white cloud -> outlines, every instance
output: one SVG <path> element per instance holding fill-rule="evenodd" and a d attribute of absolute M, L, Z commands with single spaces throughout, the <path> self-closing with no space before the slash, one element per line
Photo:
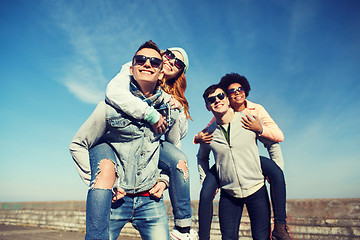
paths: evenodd
<path fill-rule="evenodd" d="M 69 91 L 82 101 L 89 103 L 94 103 L 103 98 L 106 85 L 111 79 L 120 68 L 122 64 L 129 61 L 131 55 L 141 43 L 151 38 L 153 30 L 160 31 L 160 27 L 162 23 L 167 22 L 167 27 L 173 28 L 177 26 L 175 20 L 165 21 L 168 16 L 160 14 L 160 7 L 151 3 L 147 4 L 142 10 L 137 8 L 138 4 L 126 3 L 120 8 L 104 4 L 95 4 L 79 6 L 77 3 L 66 3 L 54 1 L 50 3 L 48 8 L 51 13 L 51 17 L 56 27 L 63 31 L 73 50 L 63 66 L 62 72 L 64 74 L 57 79 L 70 90 Z M 107 68 L 111 69 L 111 74 L 105 74 Z M 134 17 L 139 15 L 145 16 L 140 18 Z M 142 15 L 142 11 L 147 14 Z"/>
<path fill-rule="evenodd" d="M 82 12 L 75 10 L 73 5 L 56 2 L 50 2 L 48 8 L 51 14 L 52 19 L 55 25 L 64 32 L 66 37 L 64 40 L 68 40 L 73 49 L 60 70 L 61 74 L 57 80 L 67 87 L 69 91 L 82 101 L 89 103 L 97 103 L 99 100 L 104 98 L 105 86 L 108 81 L 104 76 L 102 67 L 94 38 L 90 32 L 90 28 L 82 23 Z"/>
<path fill-rule="evenodd" d="M 89 85 L 85 86 L 80 83 L 74 81 L 74 82 L 69 81 L 65 83 L 65 85 L 71 93 L 72 93 L 84 102 L 89 103 L 97 103 L 102 99 L 104 99 L 104 92 L 105 91 L 94 88 L 93 87 Z"/>

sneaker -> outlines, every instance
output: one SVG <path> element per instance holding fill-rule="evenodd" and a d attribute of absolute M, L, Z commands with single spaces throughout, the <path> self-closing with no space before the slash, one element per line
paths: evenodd
<path fill-rule="evenodd" d="M 273 229 L 272 236 L 272 240 L 292 240 L 291 236 L 290 235 L 288 230 L 288 226 L 285 224 L 275 224 L 274 231 Z"/>
<path fill-rule="evenodd" d="M 191 240 L 198 240 L 198 234 L 195 230 L 191 229 L 190 232 L 190 236 L 189 236 Z"/>
<path fill-rule="evenodd" d="M 191 228 L 190 233 L 182 233 L 178 231 L 178 230 L 174 228 L 171 232 L 170 235 L 170 239 L 173 240 L 197 240 L 198 238 L 198 234 L 192 229 Z"/>

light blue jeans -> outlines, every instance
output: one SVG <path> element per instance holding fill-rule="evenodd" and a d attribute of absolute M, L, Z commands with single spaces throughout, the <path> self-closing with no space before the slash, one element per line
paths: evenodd
<path fill-rule="evenodd" d="M 159 168 L 169 175 L 170 179 L 169 184 L 169 194 L 172 206 L 175 224 L 176 226 L 181 227 L 190 227 L 192 223 L 192 218 L 190 194 L 190 182 L 188 169 L 184 170 L 180 167 L 178 165 L 181 160 L 185 161 L 187 166 L 187 159 L 185 154 L 174 145 L 163 140 L 160 144 L 160 151 Z"/>
<path fill-rule="evenodd" d="M 112 204 L 110 218 L 110 240 L 117 240 L 121 230 L 127 222 L 131 222 L 134 227 L 140 232 L 142 239 L 149 240 L 169 240 L 169 234 L 168 221 L 165 206 L 162 198 L 160 199 L 154 199 L 150 197 L 141 196 L 137 197 L 131 197 L 125 196 L 125 197 Z"/>
<path fill-rule="evenodd" d="M 93 185 L 99 172 L 99 163 L 104 159 L 110 159 L 115 163 L 115 167 L 118 168 L 115 155 L 113 150 L 107 143 L 100 143 L 89 150 L 90 163 L 91 167 L 91 181 L 87 199 L 86 222 L 86 240 L 91 239 L 109 239 L 109 228 L 110 210 L 112 195 L 112 191 L 109 189 L 97 189 L 93 188 Z M 171 143 L 164 141 L 160 145 L 160 151 L 159 168 L 163 169 L 170 177 L 170 181 L 169 194 L 172 205 L 175 223 L 176 226 L 183 227 L 190 227 L 192 222 L 191 214 L 190 187 L 189 174 L 187 171 L 183 171 L 178 165 L 179 161 L 182 160 L 187 161 L 186 155 Z"/>
<path fill-rule="evenodd" d="M 169 237 L 169 232 L 168 223 L 165 206 L 163 200 L 150 197 L 130 197 L 126 196 L 113 204 L 111 203 L 113 194 L 112 189 L 101 189 L 93 187 L 99 172 L 99 163 L 104 159 L 108 159 L 114 162 L 117 170 L 116 159 L 113 149 L 107 143 L 101 143 L 90 149 L 89 154 L 92 175 L 91 180 L 90 187 L 88 191 L 86 206 L 86 233 L 85 240 L 102 239 L 100 240 L 116 239 L 120 233 L 121 229 L 126 223 L 131 221 L 134 226 L 140 233 L 143 239 L 162 239 L 167 240 Z"/>
<path fill-rule="evenodd" d="M 102 189 L 93 187 L 96 180 L 97 176 L 100 171 L 99 166 L 101 160 L 106 159 L 112 160 L 116 167 L 117 161 L 114 152 L 110 146 L 106 143 L 102 143 L 97 145 L 89 150 L 89 157 L 91 169 L 91 180 L 90 185 L 87 196 L 86 207 L 86 231 L 85 240 L 96 240 L 94 239 L 109 240 L 109 228 L 110 212 L 112 197 L 113 194 L 112 189 Z"/>

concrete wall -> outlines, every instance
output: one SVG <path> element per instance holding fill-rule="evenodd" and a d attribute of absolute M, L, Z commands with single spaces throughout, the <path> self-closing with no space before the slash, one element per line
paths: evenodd
<path fill-rule="evenodd" d="M 288 200 L 287 204 L 288 222 L 292 236 L 296 239 L 309 239 L 313 240 L 322 239 L 342 240 L 351 239 L 360 239 L 360 199 L 306 199 L 304 200 Z M 73 231 L 85 231 L 85 202 L 79 201 L 67 201 L 65 202 L 28 202 L 0 203 L 0 224 L 36 226 Z M 250 225 L 246 210 L 243 215 L 242 222 L 240 228 L 240 239 L 251 239 Z M 214 202 L 214 215 L 211 233 L 212 239 L 221 239 L 217 213 L 218 211 L 218 202 Z M 131 236 L 139 236 L 136 230 L 129 223 L 123 230 L 121 234 Z M 198 201 L 193 201 L 192 206 L 194 223 L 192 227 L 197 228 L 197 211 Z M 172 209 L 168 201 L 167 206 L 170 230 L 173 226 Z"/>

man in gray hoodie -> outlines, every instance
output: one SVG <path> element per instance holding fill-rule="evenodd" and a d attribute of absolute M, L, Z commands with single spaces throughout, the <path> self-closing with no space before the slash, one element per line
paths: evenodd
<path fill-rule="evenodd" d="M 212 112 L 216 119 L 207 129 L 208 132 L 212 132 L 213 140 L 208 144 L 201 143 L 197 154 L 199 171 L 202 182 L 203 181 L 209 168 L 209 155 L 212 150 L 215 160 L 216 170 L 221 190 L 219 209 L 219 216 L 222 239 L 238 239 L 238 235 L 241 217 L 244 205 L 246 205 L 250 218 L 252 235 L 253 239 L 270 239 L 270 208 L 269 199 L 264 182 L 264 177 L 261 169 L 258 148 L 256 143 L 257 137 L 256 133 L 242 127 L 241 118 L 246 115 L 240 112 L 235 112 L 230 107 L 229 101 L 224 91 L 217 85 L 213 85 L 206 89 L 203 95 L 207 109 Z"/>

